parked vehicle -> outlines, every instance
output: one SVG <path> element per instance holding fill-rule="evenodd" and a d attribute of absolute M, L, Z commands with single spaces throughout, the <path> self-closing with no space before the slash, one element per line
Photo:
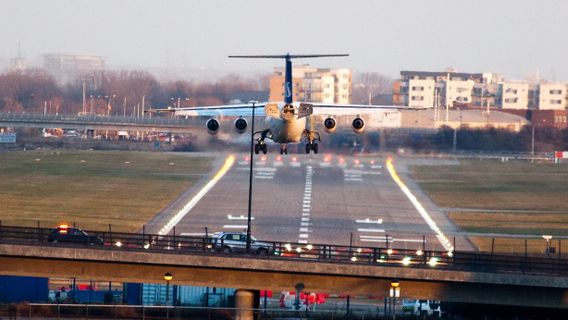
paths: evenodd
<path fill-rule="evenodd" d="M 60 225 L 60 226 L 52 230 L 48 236 L 48 242 L 53 243 L 73 243 L 78 244 L 99 245 L 103 245 L 104 243 L 103 239 L 97 236 L 92 236 L 88 234 L 84 231 L 78 228 L 71 228 L 66 225 Z"/>
<path fill-rule="evenodd" d="M 412 300 L 404 299 L 402 303 L 402 309 L 403 313 L 410 314 L 418 316 L 426 316 L 430 317 L 441 318 L 442 314 L 441 306 L 440 301 L 428 300 Z"/>
<path fill-rule="evenodd" d="M 213 248 L 218 251 L 222 251 L 227 253 L 236 252 L 246 252 L 246 243 L 247 237 L 246 233 L 238 232 L 221 232 L 219 233 L 215 233 L 212 240 Z M 273 245 L 269 243 L 259 241 L 251 236 L 251 241 L 250 246 L 251 252 L 261 255 L 267 255 L 273 253 Z"/>

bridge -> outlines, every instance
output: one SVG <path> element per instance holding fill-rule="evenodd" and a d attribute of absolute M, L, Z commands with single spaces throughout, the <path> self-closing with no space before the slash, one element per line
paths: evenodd
<path fill-rule="evenodd" d="M 163 132 L 167 132 L 188 133 L 197 128 L 196 122 L 188 119 L 179 118 L 159 117 L 149 118 L 151 117 L 136 118 L 132 117 L 110 116 L 87 115 L 83 116 L 71 115 L 65 115 L 18 113 L 0 113 L 0 127 L 48 128 L 56 128 L 73 129 L 82 131 L 89 130 L 110 130 L 117 131 L 121 130 L 130 131 Z"/>
<path fill-rule="evenodd" d="M 340 246 L 325 244 L 309 244 L 270 242 L 273 252 L 264 256 L 250 254 L 218 252 L 209 237 L 200 237 L 135 233 L 90 232 L 104 240 L 104 245 L 50 243 L 48 239 L 49 229 L 0 226 L 0 274 L 21 276 L 72 277 L 95 280 L 143 283 L 163 283 L 163 275 L 167 272 L 174 274 L 174 284 L 234 288 L 255 291 L 259 290 L 292 291 L 296 284 L 303 283 L 307 292 L 334 292 L 343 294 L 385 296 L 393 279 L 399 280 L 401 287 L 401 296 L 412 299 L 432 299 L 454 302 L 568 309 L 568 260 L 562 257 L 497 255 L 486 253 L 427 251 L 422 252 L 389 248 Z"/>

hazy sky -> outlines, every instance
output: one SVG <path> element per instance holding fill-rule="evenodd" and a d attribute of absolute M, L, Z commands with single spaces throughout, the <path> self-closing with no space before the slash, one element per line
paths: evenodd
<path fill-rule="evenodd" d="M 316 61 L 300 60 L 320 67 L 347 67 L 359 71 L 374 71 L 397 77 L 400 70 L 441 71 L 450 66 L 464 72 L 499 72 L 510 78 L 520 79 L 535 74 L 538 68 L 541 77 L 557 81 L 568 81 L 568 1 L 478 0 L 458 1 L 350 0 L 296 0 L 280 1 L 258 0 L 151 1 L 143 0 L 36 0 L 0 0 L 0 59 L 17 56 L 19 42 L 25 58 L 39 61 L 38 56 L 45 53 L 70 53 L 104 55 L 111 66 L 209 68 L 231 71 L 272 71 L 273 66 L 282 64 L 276 61 L 238 60 L 225 58 L 230 54 L 321 53 L 350 53 L 350 57 Z"/>

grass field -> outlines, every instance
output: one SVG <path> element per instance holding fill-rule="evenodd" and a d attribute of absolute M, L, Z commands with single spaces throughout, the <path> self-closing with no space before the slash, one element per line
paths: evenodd
<path fill-rule="evenodd" d="M 464 230 L 472 232 L 538 235 L 546 234 L 568 236 L 568 165 L 532 164 L 528 162 L 509 162 L 466 160 L 455 166 L 415 166 L 410 168 L 413 177 L 438 206 L 448 208 L 451 219 Z M 478 238 L 475 243 L 487 250 L 489 240 Z M 502 240 L 499 244 L 515 243 L 524 246 L 524 240 Z M 538 248 L 542 248 L 543 240 L 539 240 Z"/>
<path fill-rule="evenodd" d="M 0 219 L 3 224 L 35 226 L 39 220 L 42 226 L 51 227 L 63 222 L 70 223 L 76 222 L 82 229 L 106 230 L 110 222 L 114 231 L 134 232 L 202 176 L 211 170 L 211 158 L 162 153 L 134 152 L 63 151 L 28 151 L 0 153 Z"/>

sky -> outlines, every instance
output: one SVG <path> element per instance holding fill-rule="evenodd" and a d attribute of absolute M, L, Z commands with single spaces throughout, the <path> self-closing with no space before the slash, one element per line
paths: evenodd
<path fill-rule="evenodd" d="M 106 56 L 109 67 L 138 69 L 155 68 L 213 69 L 229 72 L 270 72 L 282 63 L 274 61 L 227 59 L 230 54 L 276 54 L 349 53 L 350 57 L 298 61 L 320 67 L 350 68 L 357 72 L 378 72 L 396 78 L 401 70 L 443 71 L 450 67 L 462 72 L 497 72 L 511 79 L 523 79 L 537 75 L 550 81 L 568 82 L 568 43 L 566 39 L 568 27 L 568 1 L 484 0 L 467 1 L 447 0 L 389 0 L 293 0 L 281 1 L 259 0 L 95 0 L 0 0 L 0 60 L 18 56 L 18 44 L 25 59 L 39 62 L 41 54 L 52 53 L 89 54 Z"/>

